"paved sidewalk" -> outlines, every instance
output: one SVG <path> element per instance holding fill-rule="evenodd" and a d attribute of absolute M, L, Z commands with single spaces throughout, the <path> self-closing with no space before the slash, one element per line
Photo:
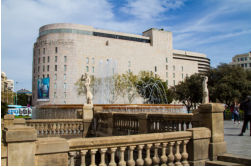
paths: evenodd
<path fill-rule="evenodd" d="M 240 133 L 242 128 L 243 122 L 242 120 L 240 125 L 238 125 L 238 123 L 234 125 L 233 121 L 229 121 L 231 120 L 227 121 L 224 121 L 224 136 L 225 140 L 227 143 L 227 153 L 236 154 L 240 155 L 251 156 L 251 142 L 250 129 L 247 129 L 243 136 L 238 136 Z M 250 125 L 248 125 L 248 128 L 250 128 Z"/>

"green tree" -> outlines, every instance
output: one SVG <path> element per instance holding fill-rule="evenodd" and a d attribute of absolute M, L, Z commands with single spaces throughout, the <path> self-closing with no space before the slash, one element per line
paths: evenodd
<path fill-rule="evenodd" d="M 245 99 L 246 96 L 251 93 L 251 83 L 250 76 L 249 72 L 238 66 L 233 66 L 226 64 L 222 64 L 215 68 L 211 69 L 208 74 L 209 79 L 208 83 L 209 91 L 209 97 L 210 101 L 216 102 L 217 101 L 227 104 L 229 106 L 233 101 L 237 100 L 241 101 L 241 100 Z"/>
<path fill-rule="evenodd" d="M 172 98 L 169 96 L 168 98 L 168 89 L 166 83 L 161 80 L 159 76 L 155 75 L 152 72 L 142 71 L 139 74 L 138 78 L 139 78 L 137 82 L 135 82 L 135 87 L 137 88 L 137 92 L 145 99 L 145 103 L 158 104 L 165 104 L 170 103 L 172 102 Z"/>
<path fill-rule="evenodd" d="M 186 107 L 189 113 L 192 108 L 196 108 L 198 103 L 201 103 L 202 101 L 203 94 L 202 91 L 202 84 L 203 80 L 202 75 L 198 74 L 194 74 L 189 77 L 186 77 L 184 81 L 181 82 L 177 85 L 173 87 L 173 90 L 175 95 L 175 99 L 183 103 Z"/>
<path fill-rule="evenodd" d="M 8 104 L 4 102 L 1 102 L 1 118 L 5 117 L 3 116 L 7 114 L 8 110 Z"/>
<path fill-rule="evenodd" d="M 30 100 L 31 98 L 32 97 L 27 95 L 27 94 L 21 93 L 23 94 L 17 94 L 17 103 L 18 105 L 27 106 L 27 104 L 31 104 Z"/>

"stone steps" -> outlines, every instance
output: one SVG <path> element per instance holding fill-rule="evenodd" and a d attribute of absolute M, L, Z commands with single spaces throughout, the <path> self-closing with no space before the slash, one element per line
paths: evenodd
<path fill-rule="evenodd" d="M 213 161 L 206 161 L 206 166 L 242 166 L 251 165 L 251 158 L 246 156 L 239 155 L 227 154 L 228 153 L 221 155 L 217 157 L 217 160 Z"/>
<path fill-rule="evenodd" d="M 245 166 L 242 164 L 229 162 L 221 161 L 215 160 L 217 161 L 206 161 L 206 164 L 204 165 L 209 166 Z"/>
<path fill-rule="evenodd" d="M 218 156 L 218 160 L 223 161 L 229 162 L 240 163 L 246 165 L 251 165 L 251 157 L 244 156 L 240 155 L 226 154 L 222 154 L 224 155 Z"/>

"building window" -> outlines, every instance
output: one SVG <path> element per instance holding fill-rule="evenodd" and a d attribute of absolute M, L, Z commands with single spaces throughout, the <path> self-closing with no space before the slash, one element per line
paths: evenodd
<path fill-rule="evenodd" d="M 173 65 L 173 70 L 175 70 L 175 65 Z"/>
<path fill-rule="evenodd" d="M 173 84 L 175 87 L 175 80 L 173 80 Z"/>
<path fill-rule="evenodd" d="M 66 92 L 64 92 L 64 98 L 66 98 Z M 66 104 L 66 101 L 63 102 Z"/>
<path fill-rule="evenodd" d="M 67 60 L 67 56 L 64 56 L 64 61 L 66 64 Z"/>
<path fill-rule="evenodd" d="M 131 61 L 128 61 L 128 67 L 131 67 Z"/>
<path fill-rule="evenodd" d="M 35 67 L 33 72 L 35 73 Z"/>
<path fill-rule="evenodd" d="M 40 75 L 38 75 L 38 80 L 40 77 Z"/>
<path fill-rule="evenodd" d="M 47 74 L 47 78 L 49 78 L 49 74 Z"/>
<path fill-rule="evenodd" d="M 45 72 L 45 66 L 43 64 L 43 72 Z"/>
<path fill-rule="evenodd" d="M 86 72 L 89 72 L 89 68 L 90 67 L 86 66 Z"/>
<path fill-rule="evenodd" d="M 43 57 L 43 63 L 45 63 L 45 57 Z"/>
<path fill-rule="evenodd" d="M 40 55 L 40 49 L 38 49 L 38 55 Z"/>
<path fill-rule="evenodd" d="M 40 58 L 38 58 L 38 64 L 40 64 Z"/>
<path fill-rule="evenodd" d="M 247 67 L 247 63 L 245 63 L 244 66 Z"/>
<path fill-rule="evenodd" d="M 247 61 L 247 57 L 243 58 L 246 60 L 244 61 Z"/>
<path fill-rule="evenodd" d="M 92 58 L 92 64 L 95 64 L 95 58 Z"/>
<path fill-rule="evenodd" d="M 173 78 L 175 78 L 175 73 L 173 73 Z"/>
<path fill-rule="evenodd" d="M 114 76 L 115 71 L 114 67 L 113 69 L 112 67 L 112 73 Z"/>
<path fill-rule="evenodd" d="M 50 57 L 48 55 L 47 60 L 48 64 L 50 61 Z"/>
<path fill-rule="evenodd" d="M 184 69 L 182 65 L 181 68 L 182 73 Z"/>
<path fill-rule="evenodd" d="M 166 76 L 168 79 L 168 72 L 166 72 Z"/>
<path fill-rule="evenodd" d="M 66 83 L 64 83 L 64 91 L 66 91 Z"/>
<path fill-rule="evenodd" d="M 54 84 L 54 89 L 56 89 L 57 88 L 57 84 L 55 82 Z"/>
<path fill-rule="evenodd" d="M 57 80 L 57 74 L 54 75 L 55 80 Z"/>
<path fill-rule="evenodd" d="M 87 56 L 86 60 L 86 64 L 89 64 L 89 58 Z"/>
<path fill-rule="evenodd" d="M 184 79 L 184 74 L 182 72 L 182 79 Z"/>
<path fill-rule="evenodd" d="M 93 70 L 95 70 L 93 65 L 92 69 L 92 73 L 96 72 Z"/>
<path fill-rule="evenodd" d="M 55 56 L 55 62 L 57 62 L 57 56 Z"/>
<path fill-rule="evenodd" d="M 43 54 L 45 54 L 45 48 L 43 48 Z"/>
<path fill-rule="evenodd" d="M 168 70 L 168 65 L 166 65 L 166 70 Z"/>
<path fill-rule="evenodd" d="M 66 74 L 64 74 L 64 80 L 66 80 Z"/>
<path fill-rule="evenodd" d="M 38 66 L 38 72 L 40 72 L 40 66 Z"/>
<path fill-rule="evenodd" d="M 249 63 L 249 67 L 251 67 L 251 63 Z"/>
<path fill-rule="evenodd" d="M 49 65 L 47 65 L 47 71 L 49 71 Z"/>
<path fill-rule="evenodd" d="M 129 74 L 131 71 L 129 68 L 128 70 Z"/>
<path fill-rule="evenodd" d="M 67 66 L 65 64 L 64 66 L 64 71 L 66 71 L 67 70 Z"/>
<path fill-rule="evenodd" d="M 58 48 L 56 46 L 55 48 L 55 53 L 57 53 L 58 52 Z"/>
<path fill-rule="evenodd" d="M 155 66 L 155 72 L 157 72 L 157 66 Z"/>
<path fill-rule="evenodd" d="M 45 75 L 43 73 L 43 78 L 45 78 Z"/>
<path fill-rule="evenodd" d="M 57 71 L 57 65 L 55 65 L 55 71 Z"/>
<path fill-rule="evenodd" d="M 166 56 L 166 63 L 168 63 L 168 58 Z"/>

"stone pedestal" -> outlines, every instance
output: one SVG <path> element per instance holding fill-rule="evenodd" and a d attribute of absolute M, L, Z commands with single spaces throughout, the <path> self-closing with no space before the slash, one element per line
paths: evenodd
<path fill-rule="evenodd" d="M 7 147 L 7 154 L 8 156 L 7 161 L 7 165 L 10 166 L 34 166 L 35 164 L 35 142 L 37 138 L 37 133 L 35 129 L 33 128 L 21 125 L 12 125 L 5 127 L 5 128 L 3 132 L 3 139 L 5 143 L 6 141 Z"/>
<path fill-rule="evenodd" d="M 61 138 L 57 137 L 51 137 L 49 138 L 39 138 L 36 142 L 36 152 L 35 165 L 38 166 L 67 166 L 68 164 L 68 159 L 69 145 L 66 139 Z"/>
<path fill-rule="evenodd" d="M 15 116 L 14 115 L 6 114 L 8 115 L 4 115 L 4 121 L 3 119 L 4 125 L 4 127 L 6 127 L 10 125 L 13 125 Z"/>
<path fill-rule="evenodd" d="M 91 124 L 93 120 L 93 105 L 91 104 L 85 104 L 83 107 L 83 125 L 84 123 L 83 127 L 84 125 L 83 130 L 83 137 L 86 137 L 88 134 L 89 130 L 91 126 Z"/>
<path fill-rule="evenodd" d="M 192 139 L 189 141 L 188 146 L 188 152 L 189 158 L 188 156 L 189 163 L 190 165 L 195 166 L 205 166 L 205 162 L 208 160 L 209 154 L 209 145 L 211 136 L 211 132 L 208 128 L 204 128 L 193 128 L 186 130 L 192 132 Z"/>
<path fill-rule="evenodd" d="M 148 127 L 147 118 L 148 115 L 145 113 L 140 113 L 138 116 L 139 124 L 139 128 L 140 126 L 139 130 L 139 134 L 144 134 L 148 133 L 148 129 L 147 125 Z"/>
<path fill-rule="evenodd" d="M 211 137 L 209 147 L 209 156 L 210 160 L 216 160 L 218 154 L 219 155 L 225 153 L 226 153 L 226 144 L 224 140 L 224 121 L 223 114 L 224 108 L 223 104 L 219 103 L 211 103 L 207 104 L 203 104 L 199 106 L 199 111 L 201 122 L 201 126 L 209 128 L 211 131 Z"/>

